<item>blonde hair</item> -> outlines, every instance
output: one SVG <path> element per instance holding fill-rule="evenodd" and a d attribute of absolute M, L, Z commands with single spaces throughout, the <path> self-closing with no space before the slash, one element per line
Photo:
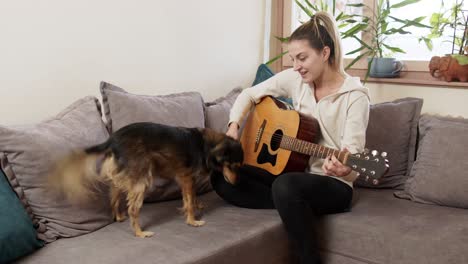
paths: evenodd
<path fill-rule="evenodd" d="M 303 24 L 294 31 L 289 38 L 289 42 L 296 40 L 307 40 L 311 47 L 320 51 L 327 45 L 330 49 L 330 55 L 328 59 L 329 65 L 345 76 L 346 74 L 343 65 L 343 58 L 341 40 L 335 19 L 327 12 L 320 11 L 314 14 L 309 21 Z"/>

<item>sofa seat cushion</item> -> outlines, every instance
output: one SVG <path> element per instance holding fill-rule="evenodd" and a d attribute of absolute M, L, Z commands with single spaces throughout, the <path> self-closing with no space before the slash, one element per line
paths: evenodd
<path fill-rule="evenodd" d="M 61 239 L 50 244 L 33 254 L 21 260 L 21 263 L 47 264 L 62 263 L 156 263 L 160 264 L 195 263 L 286 263 L 288 248 L 287 239 L 278 214 L 275 210 L 256 210 L 239 208 L 229 205 L 218 197 L 213 191 L 199 197 L 206 207 L 202 219 L 207 222 L 204 226 L 196 228 L 185 224 L 184 219 L 177 209 L 182 205 L 181 200 L 144 204 L 140 219 L 143 229 L 155 232 L 153 237 L 144 239 L 134 237 L 127 220 L 121 223 L 114 223 L 90 234 L 68 239 Z"/>
<path fill-rule="evenodd" d="M 358 200 L 350 213 L 337 214 L 324 217 L 320 223 L 319 228 L 321 235 L 321 244 L 325 252 L 342 255 L 352 259 L 368 263 L 468 263 L 468 252 L 465 248 L 468 244 L 468 210 L 441 206 L 422 204 L 396 198 L 391 190 L 377 190 L 357 188 Z"/>

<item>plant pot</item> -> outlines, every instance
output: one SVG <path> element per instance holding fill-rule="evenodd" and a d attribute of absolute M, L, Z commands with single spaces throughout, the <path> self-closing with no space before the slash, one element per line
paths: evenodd
<path fill-rule="evenodd" d="M 398 77 L 403 66 L 402 62 L 398 61 L 394 58 L 368 58 L 368 61 L 373 60 L 370 67 L 369 75 L 370 77 L 381 78 L 387 78 Z"/>
<path fill-rule="evenodd" d="M 433 77 L 444 80 L 448 82 L 455 81 L 468 82 L 468 64 L 460 65 L 457 59 L 456 59 L 450 55 L 446 55 L 442 57 L 437 56 L 433 56 L 430 61 L 429 66 L 430 73 Z M 468 55 L 458 55 L 461 56 L 468 56 Z"/>

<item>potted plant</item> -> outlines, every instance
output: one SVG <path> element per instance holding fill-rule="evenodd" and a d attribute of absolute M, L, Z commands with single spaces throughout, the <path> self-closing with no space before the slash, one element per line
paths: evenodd
<path fill-rule="evenodd" d="M 369 26 L 364 31 L 369 37 L 370 41 L 366 42 L 355 36 L 349 36 L 356 39 L 362 45 L 357 49 L 348 53 L 346 55 L 361 53 L 346 67 L 349 68 L 363 58 L 367 57 L 368 61 L 367 70 L 365 79 L 367 80 L 368 76 L 375 77 L 397 77 L 402 66 L 396 59 L 389 55 L 397 53 L 406 53 L 402 48 L 390 45 L 388 39 L 391 36 L 401 34 L 412 34 L 408 29 L 412 27 L 416 27 L 431 28 L 421 23 L 425 16 L 419 17 L 412 19 L 402 19 L 392 16 L 392 10 L 396 9 L 419 2 L 421 0 L 404 0 L 398 3 L 390 5 L 390 0 L 377 0 L 373 9 L 363 4 L 357 4 L 372 11 L 368 14 Z"/>
<path fill-rule="evenodd" d="M 444 1 L 441 1 L 441 11 L 432 14 L 431 16 L 430 23 L 432 27 L 431 33 L 428 37 L 423 39 L 430 50 L 433 48 L 432 39 L 439 38 L 445 38 L 444 33 L 448 30 L 451 34 L 448 40 L 444 40 L 450 42 L 452 47 L 451 53 L 442 57 L 436 56 L 432 56 L 429 66 L 430 74 L 434 77 L 444 79 L 449 82 L 457 80 L 463 82 L 468 82 L 468 10 L 464 10 L 464 0 L 460 1 L 456 1 L 454 5 L 447 8 L 445 6 Z"/>

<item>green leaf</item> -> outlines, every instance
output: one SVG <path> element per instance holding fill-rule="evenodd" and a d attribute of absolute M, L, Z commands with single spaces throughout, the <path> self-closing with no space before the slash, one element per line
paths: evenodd
<path fill-rule="evenodd" d="M 279 55 L 277 56 L 276 56 L 265 63 L 267 65 L 269 65 L 285 55 L 286 54 L 289 52 L 287 51 L 283 52 Z"/>
<path fill-rule="evenodd" d="M 305 0 L 306 4 L 315 11 L 317 11 L 315 12 L 319 11 L 316 5 L 311 4 L 309 0 Z"/>
<path fill-rule="evenodd" d="M 354 35 L 351 37 L 354 38 L 356 40 L 363 46 L 370 50 L 372 50 L 371 46 L 366 43 L 359 38 Z"/>
<path fill-rule="evenodd" d="M 360 51 L 366 48 L 365 46 L 361 46 L 361 47 L 345 54 L 346 55 L 351 55 Z"/>
<path fill-rule="evenodd" d="M 280 41 L 280 42 L 285 43 L 289 42 L 289 37 L 280 37 L 276 36 L 274 37 Z"/>
<path fill-rule="evenodd" d="M 424 44 L 425 42 L 427 48 L 431 51 L 433 50 L 433 44 L 431 39 L 426 37 L 422 37 L 418 39 L 419 43 L 422 41 L 424 41 Z"/>
<path fill-rule="evenodd" d="M 344 14 L 345 13 L 341 12 L 339 14 L 335 19 L 336 21 L 340 21 L 342 18 Z"/>
<path fill-rule="evenodd" d="M 366 83 L 368 78 L 370 74 L 371 67 L 374 60 L 375 56 L 372 56 L 372 58 L 368 60 L 367 70 L 366 75 L 364 81 L 364 83 Z"/>
<path fill-rule="evenodd" d="M 354 26 L 350 29 L 342 34 L 344 35 L 343 36 L 347 37 L 351 37 L 349 36 L 354 35 L 359 32 L 362 31 L 367 28 L 367 26 L 369 25 L 360 23 Z"/>
<path fill-rule="evenodd" d="M 314 16 L 313 15 L 312 12 L 301 4 L 298 0 L 295 0 L 295 3 L 310 17 Z"/>
<path fill-rule="evenodd" d="M 394 52 L 403 53 L 407 53 L 401 49 L 397 47 L 393 47 L 385 44 L 383 42 L 382 44 L 383 46 L 388 49 Z"/>
<path fill-rule="evenodd" d="M 346 70 L 350 68 L 358 61 L 365 56 L 368 56 L 366 55 L 370 54 L 370 52 L 365 52 L 367 53 L 364 53 L 353 59 L 345 68 Z"/>
<path fill-rule="evenodd" d="M 404 26 L 405 27 L 414 26 L 424 28 L 433 28 L 430 26 L 428 26 L 421 23 L 419 22 L 425 18 L 425 16 L 416 18 L 412 20 L 404 19 L 406 20 L 399 19 L 395 17 L 391 16 L 389 16 L 389 17 L 398 22 L 402 23 Z"/>
<path fill-rule="evenodd" d="M 386 31 L 387 29 L 388 23 L 387 22 L 383 22 L 381 26 L 381 31 L 382 33 Z"/>
<path fill-rule="evenodd" d="M 398 8 L 412 4 L 419 2 L 421 0 L 405 0 L 401 2 L 393 5 L 389 7 L 392 8 Z"/>
<path fill-rule="evenodd" d="M 346 6 L 353 7 L 364 7 L 366 6 L 362 3 L 358 3 L 356 4 L 346 4 Z"/>
<path fill-rule="evenodd" d="M 467 55 L 453 54 L 455 55 L 450 55 L 457 60 L 459 64 L 463 66 L 464 65 L 468 65 L 468 57 Z"/>

